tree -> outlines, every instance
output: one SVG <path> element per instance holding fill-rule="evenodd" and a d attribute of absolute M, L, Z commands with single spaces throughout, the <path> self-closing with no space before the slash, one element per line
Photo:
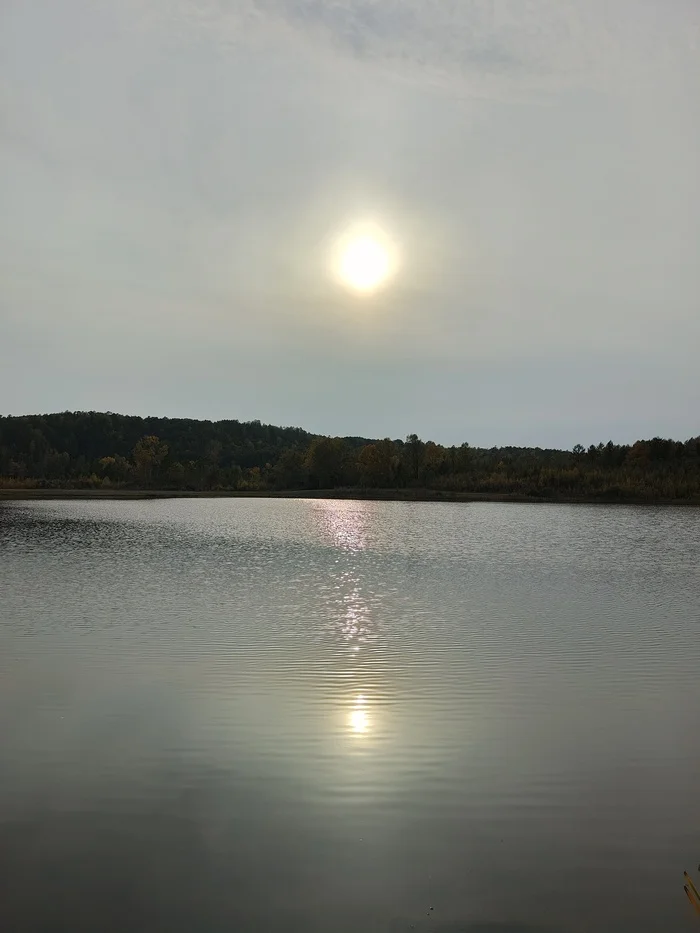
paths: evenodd
<path fill-rule="evenodd" d="M 407 436 L 404 447 L 404 454 L 407 468 L 406 472 L 410 482 L 420 482 L 423 465 L 425 444 L 419 438 L 415 433 Z"/>
<path fill-rule="evenodd" d="M 288 449 L 283 451 L 272 470 L 272 476 L 275 487 L 279 489 L 304 489 L 308 482 L 309 473 L 304 456 L 301 452 L 295 449 Z"/>
<path fill-rule="evenodd" d="M 169 467 L 167 471 L 167 478 L 168 484 L 173 486 L 177 489 L 182 489 L 185 484 L 185 468 L 181 462 L 175 460 Z"/>
<path fill-rule="evenodd" d="M 148 487 L 159 476 L 160 468 L 168 453 L 168 445 L 164 443 L 155 435 L 147 435 L 139 440 L 133 450 L 133 458 L 136 475 L 139 482 L 143 487 Z"/>
<path fill-rule="evenodd" d="M 473 468 L 474 462 L 474 455 L 469 443 L 465 442 L 458 448 L 453 448 L 453 457 L 454 471 L 459 474 L 466 474 Z"/>
<path fill-rule="evenodd" d="M 374 444 L 364 446 L 360 451 L 358 457 L 358 468 L 361 485 L 368 487 L 377 487 L 384 488 L 394 486 L 400 462 L 395 444 L 389 439 L 385 439 Z"/>
<path fill-rule="evenodd" d="M 329 489 L 342 484 L 345 478 L 348 452 L 347 446 L 342 438 L 317 437 L 312 442 L 308 450 L 305 460 L 311 482 L 314 488 Z"/>
<path fill-rule="evenodd" d="M 420 477 L 422 482 L 426 487 L 430 486 L 437 476 L 444 472 L 446 464 L 446 454 L 445 449 L 441 446 L 429 441 L 424 445 L 423 456 L 423 462 Z"/>
<path fill-rule="evenodd" d="M 220 482 L 220 465 L 222 446 L 218 441 L 212 441 L 208 446 L 205 458 L 206 468 L 205 470 L 204 483 L 208 489 L 214 489 Z"/>

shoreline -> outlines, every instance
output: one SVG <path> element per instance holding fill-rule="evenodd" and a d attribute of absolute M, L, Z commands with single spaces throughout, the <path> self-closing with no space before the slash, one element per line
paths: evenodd
<path fill-rule="evenodd" d="M 204 491 L 198 490 L 94 489 L 81 489 L 1 488 L 0 493 L 0 502 L 34 499 L 59 500 L 71 499 L 132 500 L 188 498 L 269 498 L 340 499 L 370 501 L 435 502 L 508 502 L 542 504 L 569 504 L 669 506 L 699 507 L 699 499 L 679 500 L 587 497 L 583 496 L 540 497 L 511 493 L 452 492 L 435 490 L 393 489 L 364 490 L 360 489 L 239 491 L 225 490 Z"/>

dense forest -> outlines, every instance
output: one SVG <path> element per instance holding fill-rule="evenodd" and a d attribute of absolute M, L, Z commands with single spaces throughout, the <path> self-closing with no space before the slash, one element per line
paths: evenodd
<path fill-rule="evenodd" d="M 231 420 L 215 422 L 186 419 L 148 418 L 91 411 L 0 418 L 0 488 L 152 489 L 180 491 L 387 490 L 448 495 L 461 494 L 612 501 L 700 501 L 700 436 L 683 442 L 656 438 L 618 446 L 611 441 L 586 448 L 578 444 L 572 451 L 508 447 L 485 449 L 463 445 L 447 447 L 411 435 L 404 440 L 314 436 L 300 429 Z"/>

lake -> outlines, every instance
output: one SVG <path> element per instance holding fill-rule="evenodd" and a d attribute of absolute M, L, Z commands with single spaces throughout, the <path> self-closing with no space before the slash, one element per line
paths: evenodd
<path fill-rule="evenodd" d="M 494 503 L 462 504 L 235 498 L 126 501 L 0 502 L 0 928 L 9 931 L 216 933 L 253 930 L 292 933 L 528 933 L 690 931 L 700 928 L 683 893 L 683 869 L 697 875 L 700 850 L 700 513 L 695 509 Z"/>

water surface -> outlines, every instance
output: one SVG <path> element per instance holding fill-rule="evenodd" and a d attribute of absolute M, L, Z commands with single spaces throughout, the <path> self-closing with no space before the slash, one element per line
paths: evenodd
<path fill-rule="evenodd" d="M 700 862 L 700 512 L 690 509 L 476 503 L 464 504 L 249 499 L 0 503 L 0 929 L 14 931 L 218 933 L 222 931 L 492 933 L 645 933 L 698 928 L 682 890 L 682 870 Z"/>

